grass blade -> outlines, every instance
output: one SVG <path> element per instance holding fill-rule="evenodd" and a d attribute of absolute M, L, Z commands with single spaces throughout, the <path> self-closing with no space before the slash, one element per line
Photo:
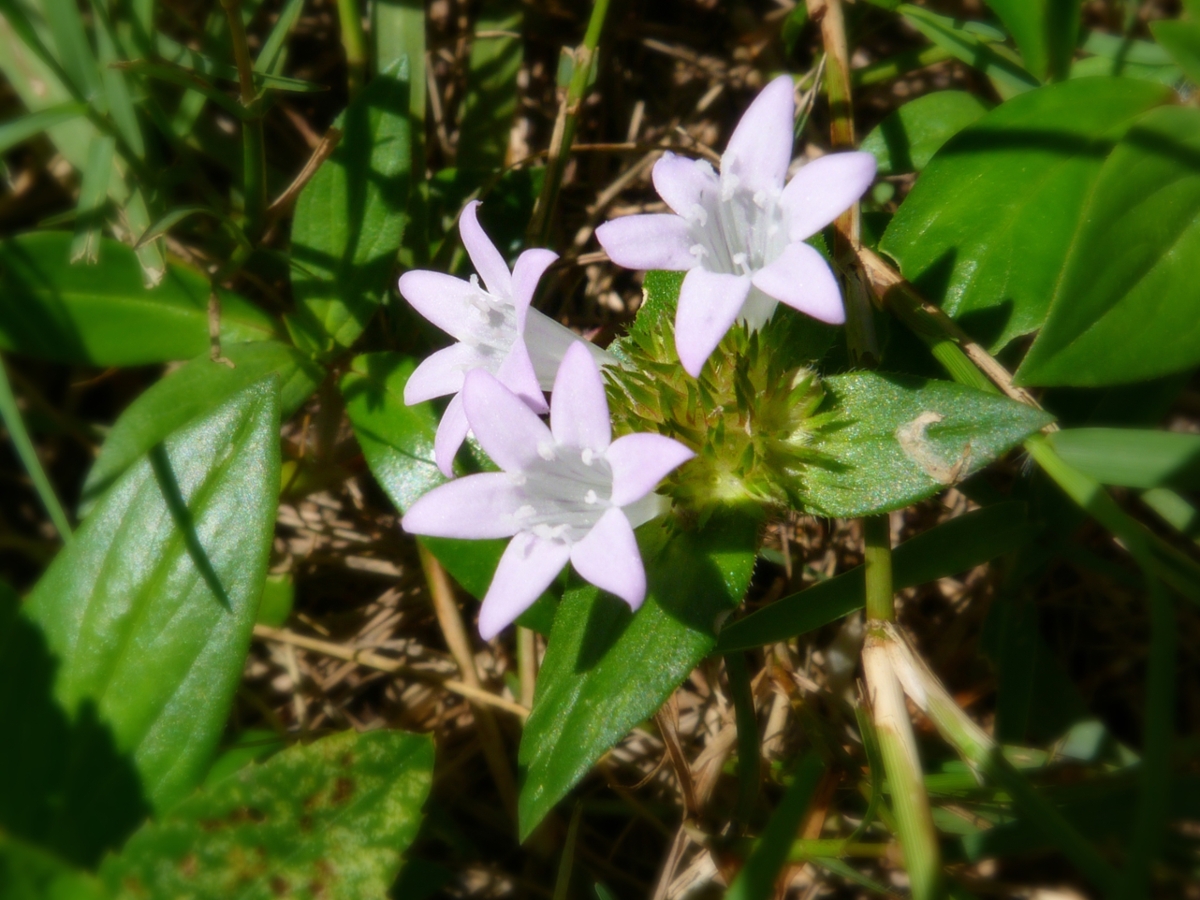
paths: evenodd
<path fill-rule="evenodd" d="M 42 504 L 63 541 L 71 540 L 71 530 L 68 518 L 42 466 L 26 429 L 10 385 L 4 365 L 0 360 L 0 417 L 23 465 L 32 482 Z"/>

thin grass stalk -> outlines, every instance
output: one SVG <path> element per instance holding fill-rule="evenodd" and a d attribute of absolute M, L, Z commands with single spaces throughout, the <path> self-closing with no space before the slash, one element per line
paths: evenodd
<path fill-rule="evenodd" d="M 64 542 L 69 541 L 72 535 L 69 520 L 41 464 L 19 411 L 3 362 L 0 360 L 0 416 L 22 464 L 31 480 L 41 502 L 55 528 Z"/>
<path fill-rule="evenodd" d="M 337 7 L 342 43 L 346 56 L 348 71 L 348 93 L 351 100 L 355 98 L 364 86 L 368 60 L 365 35 L 360 14 L 356 0 L 337 0 Z"/>
<path fill-rule="evenodd" d="M 570 894 L 569 890 L 579 827 L 582 813 L 582 805 L 577 803 L 574 808 L 568 826 L 566 837 L 558 871 L 552 900 L 567 900 Z"/>
<path fill-rule="evenodd" d="M 246 223 L 245 231 L 253 242 L 261 235 L 267 203 L 265 148 L 261 108 L 254 85 L 254 69 L 241 12 L 241 0 L 221 0 L 229 25 L 231 42 L 239 79 L 240 101 L 247 114 L 242 120 L 243 154 L 243 198 Z"/>
<path fill-rule="evenodd" d="M 609 0 L 595 0 L 583 41 L 574 51 L 574 65 L 566 95 L 560 107 L 551 140 L 544 184 L 535 205 L 527 236 L 529 244 L 546 247 L 564 171 L 577 126 L 579 111 L 588 89 L 593 64 L 609 6 Z"/>
<path fill-rule="evenodd" d="M 1146 705 L 1143 752 L 1140 767 L 1140 791 L 1127 860 L 1116 897 L 1120 900 L 1135 900 L 1149 895 L 1151 866 L 1161 851 L 1169 810 L 1171 785 L 1170 754 L 1173 732 L 1175 698 L 1176 642 L 1174 615 L 1171 598 L 1157 577 L 1147 574 L 1146 579 L 1148 589 L 1151 634 L 1146 682 Z"/>
<path fill-rule="evenodd" d="M 737 776 L 738 790 L 734 818 L 739 830 L 746 826 L 757 802 L 761 777 L 761 746 L 758 722 L 751 683 L 745 657 L 741 651 L 724 655 L 724 660 L 734 707 L 737 732 Z"/>

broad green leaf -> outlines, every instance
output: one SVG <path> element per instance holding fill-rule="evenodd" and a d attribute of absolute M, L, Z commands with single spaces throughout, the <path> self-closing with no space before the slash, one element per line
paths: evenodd
<path fill-rule="evenodd" d="M 413 357 L 392 353 L 379 353 L 357 356 L 340 384 L 349 418 L 370 470 L 396 508 L 403 513 L 418 497 L 445 481 L 434 461 L 433 444 L 439 417 L 429 402 L 407 407 L 403 399 L 404 386 L 418 363 Z M 507 542 L 503 540 L 471 541 L 442 538 L 420 538 L 457 582 L 476 598 L 484 597 Z M 551 611 L 545 602 L 539 602 L 521 617 L 521 624 L 547 634 Z"/>
<path fill-rule="evenodd" d="M 1171 106 L 1148 113 L 1121 140 L 1100 173 L 1073 240 L 1043 328 L 1016 375 L 1021 384 L 1093 386 L 1141 381 L 1189 368 L 1200 362 L 1200 318 L 1197 314 L 1194 269 L 1200 254 L 1200 111 Z"/>
<path fill-rule="evenodd" d="M 298 351 L 274 340 L 223 346 L 222 351 L 235 367 L 212 361 L 207 354 L 193 360 L 156 383 L 141 395 L 123 412 L 107 435 L 98 457 L 89 471 L 82 491 L 79 514 L 84 515 L 117 478 L 172 432 L 199 418 L 207 415 L 249 386 L 272 374 L 279 377 L 281 414 L 285 421 L 315 391 L 324 375 L 323 370 Z"/>
<path fill-rule="evenodd" d="M 1091 56 L 1074 62 L 1071 71 L 1071 79 L 1098 77 L 1123 77 L 1151 82 L 1174 88 L 1183 76 L 1182 70 L 1173 65 L 1146 65 L 1120 60 L 1115 60 L 1101 56 Z"/>
<path fill-rule="evenodd" d="M 758 522 L 736 516 L 714 517 L 700 532 L 674 531 L 671 524 L 648 523 L 639 530 L 639 544 L 647 570 L 648 594 L 644 604 L 635 614 L 621 601 L 587 584 L 567 591 L 559 605 L 538 680 L 533 708 L 522 735 L 518 761 L 523 775 L 519 806 L 519 831 L 523 840 L 585 774 L 597 759 L 638 723 L 651 716 L 714 646 L 716 625 L 743 598 L 754 566 Z"/>
<path fill-rule="evenodd" d="M 1200 84 L 1200 22 L 1190 21 L 1164 20 L 1151 23 L 1150 27 L 1153 35 L 1192 82 Z"/>
<path fill-rule="evenodd" d="M 105 900 L 110 896 L 96 877 L 77 869 L 43 849 L 5 836 L 0 836 L 0 896 L 8 900 Z"/>
<path fill-rule="evenodd" d="M 1160 487 L 1172 487 L 1185 490 L 1200 490 L 1200 435 L 1151 430 L 1106 428 L 1080 428 L 1060 431 L 1049 436 L 1050 443 L 1065 462 L 1104 483 L 1146 489 Z"/>
<path fill-rule="evenodd" d="M 348 346 L 359 336 L 389 288 L 407 217 L 412 149 L 408 112 L 409 88 L 407 64 L 403 61 L 376 77 L 333 125 L 343 132 L 338 147 L 303 190 L 298 200 L 292 227 L 292 255 L 307 273 L 292 277 L 297 312 L 287 321 L 297 344 L 322 353 Z"/>
<path fill-rule="evenodd" d="M 117 856 L 106 858 L 100 874 L 115 896 L 124 900 L 147 898 L 187 898 L 191 900 L 272 900 L 279 897 L 355 900 L 384 897 L 401 866 L 401 855 L 416 835 L 432 781 L 434 747 L 429 736 L 382 730 L 365 733 L 345 732 L 287 749 L 262 764 L 253 764 L 189 797 L 136 833 Z"/>
<path fill-rule="evenodd" d="M 1021 52 L 1025 68 L 1039 80 L 1059 81 L 1067 77 L 1076 46 L 1080 20 L 1081 0 L 985 0 L 1008 28 Z"/>
<path fill-rule="evenodd" d="M 904 105 L 890 115 L 863 140 L 860 149 L 875 155 L 879 174 L 896 174 L 923 170 L 940 147 L 962 129 L 976 121 L 988 111 L 988 106 L 974 95 L 961 91 L 941 91 L 922 96 Z"/>
<path fill-rule="evenodd" d="M 1031 529 L 1023 503 L 1007 502 L 965 514 L 933 528 L 898 546 L 893 552 L 893 583 L 896 591 L 960 573 L 1016 549 L 1030 537 Z M 858 566 L 838 576 L 781 599 L 727 626 L 721 631 L 717 649 L 721 653 L 750 649 L 805 634 L 863 607 L 865 603 L 864 567 Z"/>
<path fill-rule="evenodd" d="M 831 517 L 851 517 L 901 509 L 971 475 L 1052 421 L 1049 414 L 1009 399 L 949 382 L 923 380 L 904 376 L 862 372 L 823 379 L 827 399 L 818 412 L 824 424 L 815 431 L 809 447 L 827 461 L 810 465 L 801 493 L 806 512 Z"/>
<path fill-rule="evenodd" d="M 0 154 L 54 126 L 79 118 L 86 113 L 86 105 L 74 102 L 68 102 L 37 112 L 31 113 L 4 123 L 0 127 Z"/>
<path fill-rule="evenodd" d="M 1082 79 L 1033 91 L 1001 105 L 945 144 L 924 172 L 886 230 L 880 249 L 897 259 L 904 275 L 964 326 L 976 338 L 998 350 L 1015 337 L 1036 330 L 1043 323 L 1086 199 L 1111 148 L 1138 116 L 1173 99 L 1174 93 L 1163 87 L 1129 79 Z"/>
<path fill-rule="evenodd" d="M 789 852 L 812 800 L 825 767 L 816 751 L 810 751 L 797 765 L 792 782 L 725 896 L 727 900 L 767 900 L 775 895 L 775 882 L 787 861 Z"/>
<path fill-rule="evenodd" d="M 248 387 L 205 418 L 170 436 L 112 487 L 39 582 L 21 609 L 8 614 L 0 641 L 0 716 L 22 724 L 21 739 L 0 741 L 0 823 L 9 833 L 40 842 L 78 863 L 93 864 L 103 850 L 119 844 L 150 808 L 160 814 L 185 796 L 205 777 L 241 676 L 271 546 L 279 479 L 279 405 L 274 378 Z"/>
<path fill-rule="evenodd" d="M 232 775 L 254 762 L 262 762 L 286 748 L 285 738 L 270 729 L 253 728 L 242 731 L 230 745 L 222 749 L 220 753 L 213 761 L 203 783 L 203 787 L 207 788 Z"/>
<path fill-rule="evenodd" d="M 987 36 L 983 23 L 965 22 L 935 13 L 925 8 L 903 3 L 898 9 L 906 21 L 940 47 L 969 66 L 977 69 L 990 79 L 1000 95 L 1006 99 L 1037 87 L 1039 82 L 1011 57 L 1009 51 L 989 45 L 988 40 L 995 40 L 997 36 Z"/>
<path fill-rule="evenodd" d="M 503 169 L 508 154 L 509 140 L 518 100 L 517 79 L 523 60 L 524 40 L 522 34 L 524 15 L 520 0 L 489 0 L 481 6 L 475 25 L 476 36 L 472 39 L 467 79 L 467 92 L 464 98 L 457 165 L 462 170 L 489 171 Z"/>
<path fill-rule="evenodd" d="M 68 265 L 71 236 L 60 232 L 28 233 L 0 244 L 0 348 L 54 361 L 105 366 L 131 366 L 197 357 L 209 348 L 207 305 L 210 291 L 208 280 L 185 267 L 171 266 L 159 287 L 147 290 L 135 252 L 115 241 L 101 240 L 98 265 Z M 236 295 L 220 290 L 222 339 L 229 342 L 265 340 L 273 335 L 273 323 L 267 315 Z"/>

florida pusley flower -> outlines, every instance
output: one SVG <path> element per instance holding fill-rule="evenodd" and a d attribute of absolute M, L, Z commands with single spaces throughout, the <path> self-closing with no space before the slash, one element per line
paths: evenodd
<path fill-rule="evenodd" d="M 676 349 L 686 371 L 694 377 L 735 321 L 743 321 L 754 331 L 768 322 L 781 302 L 826 323 L 841 324 L 845 319 L 840 290 L 832 271 L 820 253 L 805 242 L 861 197 L 875 176 L 875 158 L 867 152 L 831 153 L 806 164 L 784 185 L 792 154 L 794 109 L 793 82 L 788 75 L 770 81 L 745 112 L 722 155 L 719 175 L 708 162 L 665 153 L 652 170 L 654 188 L 675 214 L 635 215 L 612 220 L 597 228 L 596 237 L 614 262 L 627 268 L 687 271 L 680 292 L 675 324 Z"/>
<path fill-rule="evenodd" d="M 399 292 L 421 315 L 459 341 L 426 357 L 411 375 L 404 390 L 404 402 L 409 405 L 452 394 L 435 436 L 435 459 L 440 470 L 449 478 L 454 457 L 470 429 L 460 394 L 466 374 L 478 368 L 490 373 L 538 414 L 549 410 L 542 391 L 550 388 L 568 346 L 584 343 L 600 362 L 609 362 L 607 353 L 530 306 L 538 281 L 558 255 L 546 249 L 528 249 L 518 257 L 512 272 L 477 220 L 478 200 L 466 205 L 458 221 L 461 238 L 478 275 L 466 280 L 430 270 L 412 270 L 399 277 Z"/>
<path fill-rule="evenodd" d="M 568 347 L 551 392 L 549 428 L 528 404 L 484 368 L 468 372 L 460 395 L 468 422 L 480 444 L 502 471 L 468 475 L 437 487 L 416 500 L 400 523 L 407 532 L 432 536 L 472 539 L 512 537 L 501 559 L 480 611 L 479 632 L 484 639 L 492 638 L 531 605 L 569 561 L 582 578 L 622 599 L 635 611 L 646 597 L 646 577 L 633 529 L 665 511 L 666 500 L 652 492 L 665 475 L 695 455 L 676 440 L 654 433 L 633 433 L 612 440 L 609 409 L 599 368 L 582 344 Z"/>

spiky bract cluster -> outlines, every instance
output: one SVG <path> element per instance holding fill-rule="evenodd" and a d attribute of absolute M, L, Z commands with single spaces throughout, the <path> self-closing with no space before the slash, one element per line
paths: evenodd
<path fill-rule="evenodd" d="M 777 319 L 758 332 L 737 325 L 727 334 L 695 380 L 684 371 L 678 359 L 669 314 L 646 316 L 646 309 L 629 335 L 614 350 L 625 365 L 606 369 L 614 433 L 655 430 L 687 445 L 698 455 L 669 477 L 663 487 L 685 513 L 705 519 L 720 506 L 757 506 L 769 512 L 785 507 L 803 509 L 805 469 L 823 459 L 811 444 L 826 418 L 817 412 L 824 396 L 819 377 L 810 367 L 782 363 L 790 354 L 777 352 L 774 343 L 787 339 L 789 329 Z"/>

